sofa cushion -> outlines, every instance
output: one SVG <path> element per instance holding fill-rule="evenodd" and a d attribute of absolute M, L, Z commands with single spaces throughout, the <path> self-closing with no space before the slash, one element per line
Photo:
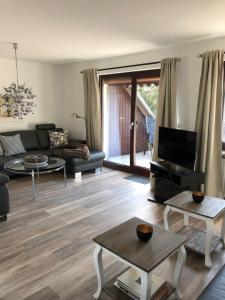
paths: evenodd
<path fill-rule="evenodd" d="M 25 131 L 21 131 L 21 139 L 24 146 L 26 150 L 30 150 L 39 149 L 39 145 L 37 135 L 35 130 L 29 130 Z"/>
<path fill-rule="evenodd" d="M 27 150 L 39 149 L 39 145 L 37 135 L 35 130 L 21 130 L 19 131 L 12 131 L 0 133 L 0 135 L 8 136 L 17 135 L 15 134 L 20 134 L 21 140 L 23 145 L 26 151 Z"/>
<path fill-rule="evenodd" d="M 15 154 L 25 153 L 26 151 L 21 141 L 20 134 L 15 134 L 17 135 L 9 136 L 1 136 L 0 134 L 0 140 L 4 150 L 4 155 L 6 156 L 17 155 Z"/>
<path fill-rule="evenodd" d="M 198 299 L 199 300 L 224 300 L 225 298 L 225 265 L 210 283 L 200 296 Z"/>
<path fill-rule="evenodd" d="M 53 149 L 57 148 L 61 148 L 67 145 L 68 145 L 68 131 L 66 130 L 64 131 L 49 131 L 50 144 L 50 148 Z"/>
<path fill-rule="evenodd" d="M 37 131 L 37 135 L 40 149 L 45 149 L 50 148 L 50 143 L 49 134 L 48 130 L 37 130 L 36 133 Z"/>

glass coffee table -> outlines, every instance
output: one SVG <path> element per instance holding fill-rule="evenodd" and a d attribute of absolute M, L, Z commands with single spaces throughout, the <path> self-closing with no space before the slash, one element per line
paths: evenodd
<path fill-rule="evenodd" d="M 6 171 L 16 174 L 31 175 L 32 177 L 32 191 L 33 201 L 35 198 L 35 174 L 39 178 L 40 173 L 41 174 L 46 174 L 56 172 L 61 170 L 62 168 L 64 171 L 64 184 L 66 189 L 66 177 L 65 160 L 61 158 L 55 157 L 50 157 L 48 161 L 48 165 L 44 167 L 36 168 L 38 167 L 32 168 L 28 168 L 24 165 L 23 160 L 24 159 L 16 159 L 6 162 L 4 167 Z"/>

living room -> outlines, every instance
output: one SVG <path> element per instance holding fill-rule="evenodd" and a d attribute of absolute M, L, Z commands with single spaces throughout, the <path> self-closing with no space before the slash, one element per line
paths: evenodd
<path fill-rule="evenodd" d="M 7 300 L 138 299 L 145 300 L 152 299 L 219 300 L 225 298 L 225 256 L 224 249 L 225 227 L 225 183 L 225 120 L 223 116 L 224 86 L 224 62 L 225 40 L 224 1 L 190 1 L 186 3 L 179 1 L 149 1 L 59 0 L 31 1 L 19 0 L 0 0 L 0 7 L 0 84 L 0 300 Z"/>

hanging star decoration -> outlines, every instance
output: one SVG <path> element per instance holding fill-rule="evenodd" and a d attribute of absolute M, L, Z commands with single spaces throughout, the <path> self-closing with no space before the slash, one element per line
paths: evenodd
<path fill-rule="evenodd" d="M 33 114 L 33 109 L 36 105 L 34 99 L 35 101 L 36 95 L 32 94 L 32 89 L 25 86 L 27 85 L 23 84 L 19 84 L 19 81 L 17 55 L 18 43 L 12 43 L 15 55 L 16 77 L 16 83 L 12 83 L 7 87 L 3 87 L 3 91 L 1 92 L 0 93 L 0 115 L 2 116 L 15 118 L 19 119 L 23 119 L 24 117 L 25 116 L 29 114 Z"/>

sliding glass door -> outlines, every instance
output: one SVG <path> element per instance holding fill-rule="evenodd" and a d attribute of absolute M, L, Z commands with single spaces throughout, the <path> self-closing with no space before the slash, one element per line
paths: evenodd
<path fill-rule="evenodd" d="M 135 117 L 136 121 L 135 142 L 134 162 L 135 166 L 137 166 L 145 168 L 149 168 L 154 144 L 154 138 L 155 126 L 157 110 L 158 94 L 158 90 L 159 78 L 147 77 L 137 78 L 136 85 L 136 96 Z"/>
<path fill-rule="evenodd" d="M 106 160 L 114 163 L 129 166 L 130 164 L 130 145 L 131 137 L 130 139 L 131 109 L 131 77 L 127 76 L 129 77 L 111 78 L 105 79 L 104 82 L 102 91 L 103 95 L 103 118 L 104 122 L 103 131 L 103 148 L 106 154 Z"/>
<path fill-rule="evenodd" d="M 135 173 L 149 173 L 149 163 L 151 159 L 151 152 L 154 142 L 154 128 L 157 109 L 158 86 L 160 70 L 152 70 L 150 71 L 136 72 L 120 74 L 107 75 L 101 76 L 101 82 L 103 122 L 103 148 L 106 154 L 105 165 Z"/>

